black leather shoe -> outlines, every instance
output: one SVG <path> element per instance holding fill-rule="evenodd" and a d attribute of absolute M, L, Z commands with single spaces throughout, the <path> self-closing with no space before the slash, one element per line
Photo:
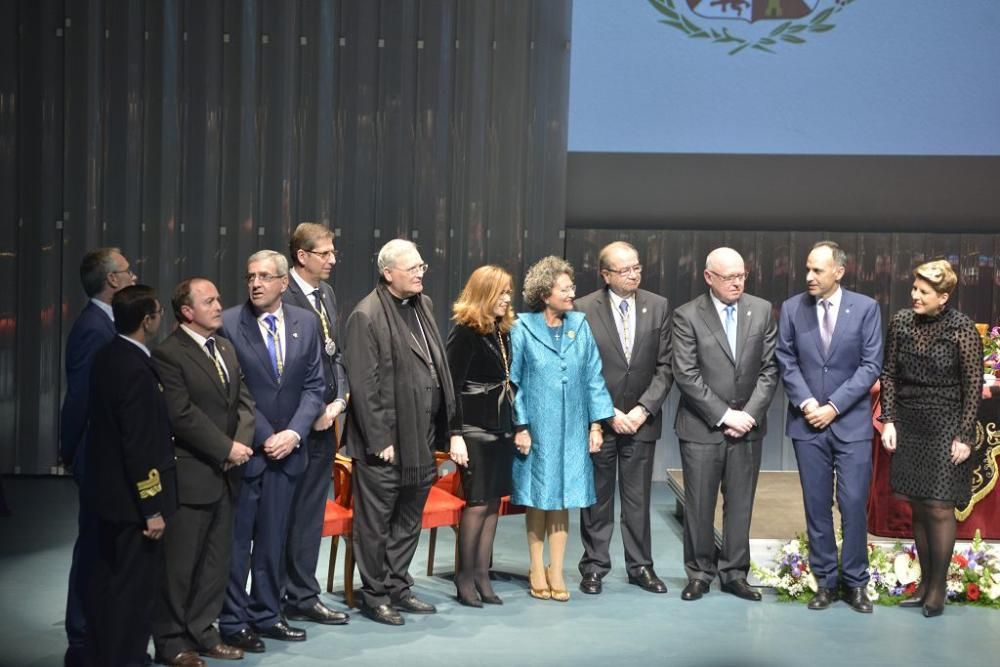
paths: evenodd
<path fill-rule="evenodd" d="M 940 616 L 943 614 L 944 609 L 944 605 L 933 607 L 925 604 L 922 608 L 922 613 L 924 617 L 929 618 Z"/>
<path fill-rule="evenodd" d="M 922 607 L 924 602 L 924 593 L 918 589 L 912 596 L 900 602 L 898 606 L 902 608 L 915 608 Z"/>
<path fill-rule="evenodd" d="M 662 580 L 658 578 L 652 568 L 643 566 L 638 569 L 635 575 L 628 575 L 628 583 L 635 585 L 649 592 L 663 594 L 667 593 L 667 587 Z"/>
<path fill-rule="evenodd" d="M 684 588 L 681 594 L 682 600 L 689 601 L 697 600 L 709 592 L 709 584 L 699 579 L 691 579 Z"/>
<path fill-rule="evenodd" d="M 360 610 L 362 615 L 371 620 L 383 624 L 397 626 L 402 626 L 405 622 L 403 618 L 393 606 L 388 604 L 383 604 L 376 607 L 371 607 L 362 603 Z"/>
<path fill-rule="evenodd" d="M 826 609 L 834 602 L 840 598 L 836 589 L 826 588 L 821 587 L 807 605 L 808 609 L 813 610 L 822 610 Z"/>
<path fill-rule="evenodd" d="M 266 629 L 257 629 L 258 633 L 263 637 L 283 641 L 297 642 L 306 640 L 306 630 L 289 626 L 284 620 L 279 620 L 278 622 Z"/>
<path fill-rule="evenodd" d="M 241 649 L 245 652 L 254 653 L 265 653 L 266 647 L 259 635 L 248 629 L 244 628 L 237 633 L 228 635 L 222 635 L 221 639 L 224 644 Z"/>
<path fill-rule="evenodd" d="M 761 601 L 761 594 L 756 589 L 749 586 L 746 580 L 741 579 L 721 584 L 722 591 L 750 601 Z"/>
<path fill-rule="evenodd" d="M 586 594 L 596 595 L 602 593 L 602 582 L 600 576 L 595 573 L 589 572 L 583 574 L 579 587 L 582 592 Z"/>
<path fill-rule="evenodd" d="M 347 613 L 336 611 L 328 607 L 318 600 L 312 607 L 304 609 L 286 608 L 284 615 L 287 619 L 298 621 L 307 621 L 329 625 L 339 625 L 346 624 L 350 618 Z"/>
<path fill-rule="evenodd" d="M 437 611 L 435 605 L 420 600 L 412 594 L 393 603 L 393 605 L 397 610 L 417 614 L 433 614 Z"/>
<path fill-rule="evenodd" d="M 866 588 L 862 587 L 856 587 L 854 588 L 849 588 L 846 596 L 846 600 L 852 609 L 861 613 L 872 613 L 873 609 L 872 603 L 869 599 L 866 592 Z"/>

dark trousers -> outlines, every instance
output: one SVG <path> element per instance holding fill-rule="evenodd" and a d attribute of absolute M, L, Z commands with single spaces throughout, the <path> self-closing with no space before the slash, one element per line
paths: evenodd
<path fill-rule="evenodd" d="M 223 635 L 235 634 L 243 629 L 268 629 L 280 621 L 280 597 L 283 578 L 283 556 L 288 530 L 288 519 L 297 479 L 286 474 L 281 470 L 267 467 L 261 475 L 243 478 L 236 505 L 233 526 L 232 553 L 224 603 L 219 619 L 219 628 Z M 252 569 L 252 583 L 250 593 L 246 591 L 247 578 Z"/>
<path fill-rule="evenodd" d="M 869 580 L 867 545 L 867 519 L 866 508 L 872 471 L 870 440 L 851 442 L 839 441 L 829 428 L 812 440 L 793 440 L 803 493 L 810 550 L 810 567 L 819 585 L 828 588 L 838 588 L 838 563 L 836 539 L 832 511 L 835 476 L 837 505 L 840 512 L 843 536 L 841 569 L 845 586 L 854 588 L 867 586 Z"/>
<path fill-rule="evenodd" d="M 134 523 L 113 523 L 99 520 L 96 558 L 87 596 L 87 619 L 89 664 L 128 667 L 139 667 L 146 663 L 152 611 L 160 592 L 163 564 L 162 541 L 146 539 L 141 532 L 145 527 Z"/>
<path fill-rule="evenodd" d="M 222 641 L 214 624 L 222 607 L 229 568 L 233 527 L 232 504 L 228 491 L 224 491 L 221 499 L 215 503 L 204 505 L 181 505 L 168 523 L 163 537 L 166 566 L 163 589 L 154 614 L 153 627 L 154 643 L 158 656 L 170 658 L 184 651 L 211 649 Z"/>
<path fill-rule="evenodd" d="M 723 583 L 745 580 L 750 565 L 749 538 L 752 509 L 761 461 L 762 444 L 760 440 L 749 441 L 744 440 L 732 441 L 728 440 L 722 444 L 708 444 L 680 441 L 685 496 L 684 519 L 684 553 L 685 569 L 689 579 L 699 579 L 709 584 L 717 574 Z M 713 525 L 717 499 L 721 487 L 724 502 L 722 550 L 716 550 Z"/>
<path fill-rule="evenodd" d="M 74 545 L 68 585 L 65 622 L 68 644 L 70 652 L 83 652 L 87 635 L 86 610 L 87 585 L 91 579 L 98 550 L 99 519 L 97 515 L 85 508 L 81 494 L 78 516 L 78 534 Z"/>
<path fill-rule="evenodd" d="M 394 602 L 409 596 L 413 580 L 407 572 L 418 544 L 424 506 L 431 487 L 436 477 L 436 470 L 431 466 L 418 485 L 402 487 L 400 468 L 369 455 L 365 460 L 355 459 L 352 477 L 354 505 L 353 534 L 354 553 L 362 581 L 361 595 L 364 604 L 371 607 Z"/>
<path fill-rule="evenodd" d="M 616 476 L 621 503 L 621 526 L 627 572 L 633 576 L 640 567 L 652 567 L 650 516 L 650 496 L 655 443 L 636 441 L 631 436 L 612 435 L 606 436 L 600 451 L 591 455 L 594 471 L 596 503 L 590 507 L 581 509 L 581 536 L 584 548 L 584 554 L 579 564 L 580 574 L 595 573 L 602 577 L 611 570 L 610 544 L 614 529 L 615 490 Z"/>
<path fill-rule="evenodd" d="M 292 505 L 285 556 L 284 606 L 296 609 L 308 609 L 318 601 L 321 589 L 316 578 L 316 571 L 321 543 L 323 522 L 326 504 L 332 485 L 331 477 L 335 448 L 332 428 L 326 431 L 311 433 L 308 442 L 308 461 L 306 469 L 298 481 Z"/>

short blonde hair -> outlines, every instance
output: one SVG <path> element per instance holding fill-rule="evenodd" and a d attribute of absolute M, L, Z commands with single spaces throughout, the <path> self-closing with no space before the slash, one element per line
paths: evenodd
<path fill-rule="evenodd" d="M 915 279 L 919 279 L 927 283 L 939 294 L 951 294 L 958 283 L 957 277 L 950 263 L 946 260 L 941 259 L 924 263 L 918 266 L 913 270 L 912 274 Z"/>
<path fill-rule="evenodd" d="M 559 257 L 550 255 L 541 259 L 528 269 L 524 282 L 522 294 L 526 306 L 531 310 L 537 312 L 542 311 L 545 307 L 544 299 L 551 295 L 555 283 L 559 276 L 565 274 L 572 280 L 574 279 L 574 271 L 570 263 Z"/>
<path fill-rule="evenodd" d="M 513 308 L 508 308 L 507 313 L 498 321 L 492 310 L 503 292 L 512 289 L 513 283 L 511 274 L 499 266 L 486 265 L 476 269 L 471 275 L 453 306 L 453 319 L 456 323 L 466 325 L 480 334 L 488 334 L 498 330 L 504 334 L 511 329 L 514 319 Z"/>

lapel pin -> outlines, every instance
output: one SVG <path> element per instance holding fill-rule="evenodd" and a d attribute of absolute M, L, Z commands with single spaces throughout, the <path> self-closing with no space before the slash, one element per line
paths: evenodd
<path fill-rule="evenodd" d="M 641 310 L 641 313 L 645 314 L 647 312 L 647 308 L 643 307 Z"/>
<path fill-rule="evenodd" d="M 298 338 L 298 333 L 296 332 L 292 332 L 291 336 L 293 337 L 291 338 Z"/>
<path fill-rule="evenodd" d="M 850 309 L 845 309 L 845 314 L 849 314 L 850 313 Z"/>

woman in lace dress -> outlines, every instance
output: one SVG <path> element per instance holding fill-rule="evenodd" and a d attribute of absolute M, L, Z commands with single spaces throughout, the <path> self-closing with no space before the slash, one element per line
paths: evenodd
<path fill-rule="evenodd" d="M 972 449 L 974 445 L 982 379 L 982 345 L 972 320 L 946 305 L 958 281 L 948 261 L 938 260 L 919 265 L 913 272 L 912 307 L 896 313 L 890 323 L 882 376 L 882 444 L 891 455 L 890 482 L 894 492 L 910 501 L 913 530 L 922 576 L 917 592 L 900 606 L 909 607 L 922 606 L 924 617 L 941 615 L 946 599 L 946 578 L 955 543 L 956 525 L 955 506 L 967 504 L 971 495 Z"/>

